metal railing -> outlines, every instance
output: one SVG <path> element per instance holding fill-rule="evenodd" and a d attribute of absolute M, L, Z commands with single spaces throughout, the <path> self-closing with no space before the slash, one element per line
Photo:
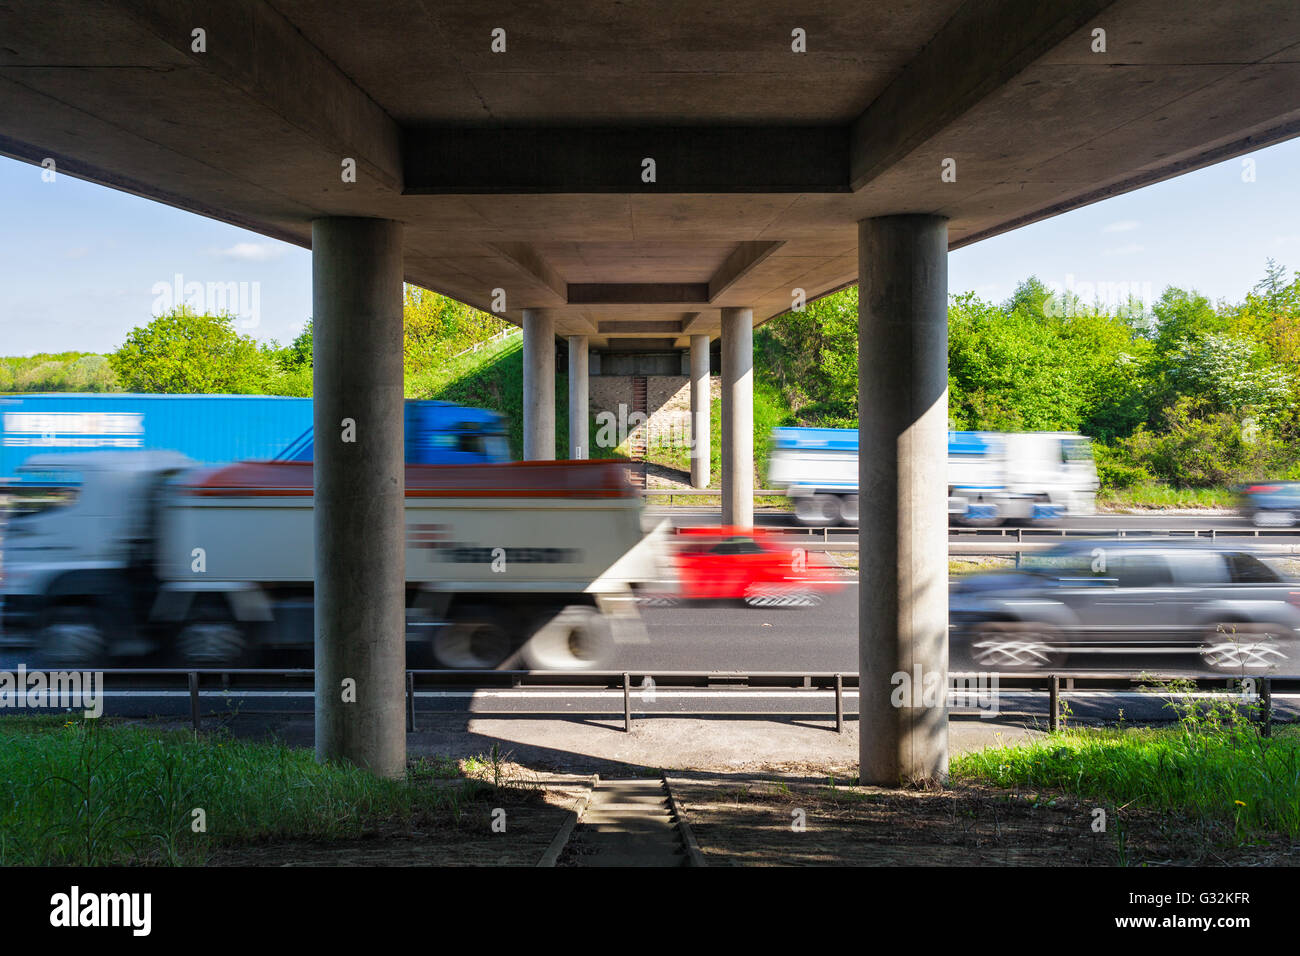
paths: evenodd
<path fill-rule="evenodd" d="M 859 675 L 853 672 L 589 670 L 585 671 L 468 670 L 408 669 L 404 677 L 407 732 L 416 731 L 417 678 L 426 690 L 470 686 L 478 690 L 492 687 L 577 689 L 597 688 L 622 692 L 624 732 L 632 730 L 634 696 L 662 688 L 709 688 L 725 693 L 726 689 L 833 691 L 836 733 L 845 731 L 844 692 L 860 689 Z M 1273 695 L 1276 690 L 1300 691 L 1300 676 L 1266 675 L 1248 677 L 1254 685 L 1245 685 L 1242 675 L 1213 675 L 1104 672 L 1041 673 L 949 671 L 950 693 L 971 694 L 970 677 L 995 682 L 996 689 L 1040 691 L 1049 695 L 1049 730 L 1059 730 L 1062 692 L 1081 690 L 1110 690 L 1178 681 L 1190 682 L 1198 688 L 1221 684 L 1244 700 L 1258 703 L 1261 733 L 1269 735 L 1273 722 Z M 140 693 L 140 683 L 184 678 L 188 692 L 191 724 L 196 731 L 202 728 L 202 696 L 220 695 L 229 698 L 239 693 L 232 679 L 255 678 L 254 682 L 295 681 L 314 684 L 315 671 L 310 668 L 123 668 L 98 671 L 106 679 L 122 679 Z M 572 706 L 561 709 L 527 711 L 528 716 L 573 715 Z M 202 679 L 221 678 L 221 686 L 203 691 Z M 780 712 L 758 710 L 744 712 L 768 717 Z M 705 713 L 679 710 L 673 714 Z M 640 679 L 643 687 L 636 687 L 633 679 Z"/>
<path fill-rule="evenodd" d="M 470 347 L 452 355 L 450 358 L 454 359 L 464 355 L 479 351 L 496 343 L 517 334 L 522 334 L 522 328 L 507 328 L 495 334 L 487 339 L 477 342 Z"/>

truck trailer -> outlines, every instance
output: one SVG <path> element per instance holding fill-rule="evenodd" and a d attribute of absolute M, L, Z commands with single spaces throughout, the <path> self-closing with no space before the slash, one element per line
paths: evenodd
<path fill-rule="evenodd" d="M 1076 433 L 1056 432 L 1001 433 L 950 431 L 948 442 L 947 472 L 949 521 L 968 526 L 991 526 L 1007 522 L 1043 523 L 1069 515 L 1094 514 L 1098 482 L 1089 439 Z M 812 526 L 857 525 L 858 519 L 859 474 L 858 465 L 858 432 L 854 429 L 804 428 L 776 428 L 769 466 L 769 482 L 776 488 L 784 488 L 801 523 Z"/>
<path fill-rule="evenodd" d="M 314 450 L 312 399 L 256 395 L 166 395 L 103 393 L 66 393 L 0 396 L 0 483 L 42 482 L 47 479 L 28 468 L 19 475 L 19 467 L 33 454 L 102 450 L 176 451 L 199 463 L 215 464 L 244 460 L 310 461 Z M 510 460 L 503 419 L 497 413 L 444 402 L 409 400 L 404 409 L 406 457 L 411 464 L 467 464 Z"/>
<path fill-rule="evenodd" d="M 174 452 L 97 452 L 35 456 L 22 468 L 48 481 L 46 496 L 31 482 L 7 528 L 4 558 L 4 630 L 9 641 L 35 647 L 46 663 L 80 667 L 137 660 L 177 666 L 231 666 L 256 662 L 279 652 L 309 652 L 314 642 L 313 465 L 309 462 L 249 462 L 205 468 Z M 406 593 L 408 659 L 453 668 L 583 669 L 599 665 L 616 643 L 645 640 L 636 607 L 636 589 L 662 577 L 664 526 L 643 532 L 641 499 L 622 464 L 612 461 L 535 462 L 462 465 L 406 465 Z"/>

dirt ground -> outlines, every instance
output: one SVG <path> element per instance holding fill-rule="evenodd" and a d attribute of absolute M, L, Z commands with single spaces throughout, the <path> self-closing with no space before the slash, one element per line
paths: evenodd
<path fill-rule="evenodd" d="M 220 850 L 207 863 L 212 866 L 537 866 L 571 811 L 586 797 L 592 783 L 591 778 L 539 775 L 518 765 L 506 765 L 501 788 L 481 780 L 451 780 L 441 785 L 458 793 L 456 810 L 414 819 L 408 824 L 381 824 L 357 839 L 337 840 L 268 841 Z M 494 832 L 494 820 L 504 822 L 504 832 Z"/>
<path fill-rule="evenodd" d="M 763 780 L 708 774 L 669 775 L 670 787 L 697 840 L 708 865 L 1008 866 L 1300 865 L 1300 847 L 1280 838 L 1262 847 L 1228 848 L 1225 834 L 1208 833 L 1191 822 L 1150 812 L 1108 808 L 1105 832 L 1093 832 L 1094 805 L 1059 794 L 1013 791 L 965 785 L 953 789 L 903 790 L 845 786 L 843 779 L 773 778 Z"/>

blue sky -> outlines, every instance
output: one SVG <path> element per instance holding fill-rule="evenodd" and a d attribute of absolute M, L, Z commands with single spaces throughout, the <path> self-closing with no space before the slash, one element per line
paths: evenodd
<path fill-rule="evenodd" d="M 191 282 L 234 283 L 230 294 L 244 293 L 242 329 L 260 339 L 291 340 L 311 313 L 310 252 L 230 226 L 60 174 L 54 183 L 43 182 L 40 168 L 0 157 L 0 282 L 0 355 L 69 350 L 106 351 L 117 347 L 131 328 L 144 322 L 177 285 Z M 1300 139 L 1272 147 L 1041 222 L 954 252 L 949 261 L 950 292 L 971 291 L 996 302 L 1008 297 L 1018 282 L 1033 274 L 1061 288 L 1072 288 L 1090 302 L 1130 288 L 1142 296 L 1158 296 L 1168 284 L 1194 288 L 1213 299 L 1239 300 L 1262 276 L 1269 256 L 1295 271 L 1300 267 Z M 1243 181 L 1243 159 L 1253 160 L 1253 181 Z"/>

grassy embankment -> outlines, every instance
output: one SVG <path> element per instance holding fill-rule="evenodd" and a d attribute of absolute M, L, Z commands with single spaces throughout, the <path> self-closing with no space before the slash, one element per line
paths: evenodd
<path fill-rule="evenodd" d="M 1206 840 L 1238 846 L 1276 834 L 1294 840 L 1300 837 L 1300 727 L 1276 727 L 1274 737 L 1261 737 L 1250 706 L 1234 695 L 1194 700 L 1184 686 L 1176 683 L 1150 688 L 1174 695 L 1171 706 L 1179 716 L 1177 727 L 1068 728 L 1034 742 L 964 754 L 952 760 L 953 779 L 991 784 L 998 787 L 1059 792 L 1098 801 L 1098 806 L 1167 812 L 1194 823 Z"/>
<path fill-rule="evenodd" d="M 0 865 L 200 864 L 222 849 L 285 839 L 328 841 L 354 837 L 386 825 L 434 827 L 479 826 L 483 808 L 475 803 L 494 791 L 493 783 L 461 778 L 461 767 L 454 761 L 420 761 L 403 780 L 381 779 L 351 766 L 317 764 L 311 751 L 275 743 L 247 742 L 220 735 L 155 730 L 117 724 L 107 719 L 85 720 L 49 715 L 0 717 Z"/>

